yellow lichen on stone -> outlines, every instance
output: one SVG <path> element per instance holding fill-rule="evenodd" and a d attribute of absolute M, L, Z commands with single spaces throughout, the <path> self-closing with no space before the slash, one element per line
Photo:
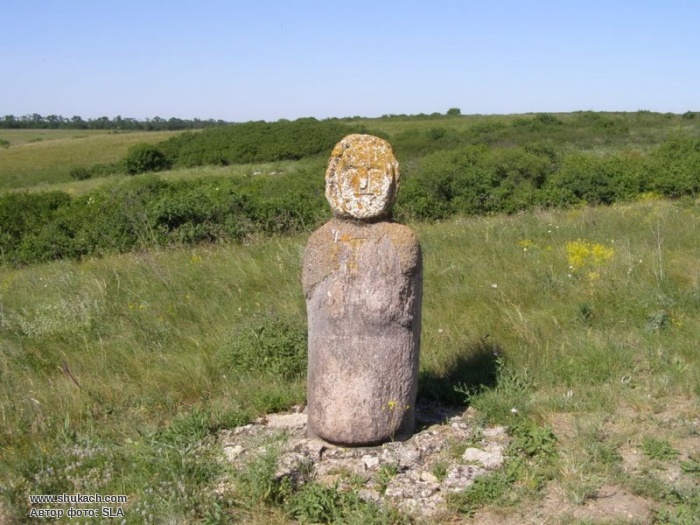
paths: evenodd
<path fill-rule="evenodd" d="M 399 166 L 389 143 L 375 136 L 358 134 L 351 134 L 342 139 L 333 149 L 326 174 L 326 196 L 335 215 L 341 218 L 351 218 L 365 220 L 388 217 L 395 199 L 399 176 Z"/>

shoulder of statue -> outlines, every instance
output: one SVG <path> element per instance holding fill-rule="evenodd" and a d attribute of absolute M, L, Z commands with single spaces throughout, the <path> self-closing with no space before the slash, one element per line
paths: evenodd
<path fill-rule="evenodd" d="M 339 226 L 338 220 L 334 218 L 325 223 L 311 234 L 307 242 L 307 250 L 311 248 L 329 243 L 333 238 Z"/>
<path fill-rule="evenodd" d="M 401 263 L 402 270 L 407 273 L 421 272 L 422 264 L 422 256 L 420 244 L 417 236 L 410 228 L 402 224 L 390 222 L 382 223 L 382 234 L 386 236 L 397 252 Z"/>
<path fill-rule="evenodd" d="M 336 255 L 332 248 L 334 239 L 339 226 L 336 219 L 331 219 L 311 234 L 307 242 L 304 254 L 302 268 L 302 284 L 305 294 L 310 293 L 313 288 L 328 275 L 333 271 L 336 263 L 334 256 Z"/>
<path fill-rule="evenodd" d="M 386 222 L 382 224 L 383 234 L 387 235 L 392 241 L 392 242 L 398 246 L 407 246 L 405 247 L 415 246 L 419 247 L 419 241 L 414 231 L 409 227 L 399 223 L 391 222 Z"/>

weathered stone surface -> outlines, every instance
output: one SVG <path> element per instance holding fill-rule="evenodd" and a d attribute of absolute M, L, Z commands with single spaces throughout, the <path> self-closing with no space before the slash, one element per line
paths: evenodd
<path fill-rule="evenodd" d="M 479 420 L 472 409 L 458 415 L 439 406 L 419 403 L 416 408 L 416 416 L 424 428 L 404 442 L 390 442 L 374 447 L 343 448 L 307 437 L 307 427 L 297 425 L 307 414 L 291 414 L 287 416 L 269 416 L 258 423 L 219 433 L 219 441 L 228 461 L 237 468 L 244 469 L 272 447 L 280 452 L 275 477 L 288 479 L 295 486 L 309 482 L 336 486 L 341 490 L 357 490 L 360 497 L 368 501 L 392 505 L 415 516 L 434 516 L 446 510 L 445 495 L 465 490 L 478 477 L 490 472 L 480 465 L 469 464 L 463 457 L 455 457 L 451 446 L 469 439 L 476 446 L 466 450 L 492 451 L 493 459 L 480 455 L 482 460 L 494 468 L 496 461 L 503 463 L 503 452 L 507 447 L 509 439 L 504 427 L 480 428 L 474 423 Z M 392 467 L 398 472 L 383 485 L 381 480 L 386 467 Z M 282 429 L 277 422 L 293 418 L 295 424 Z"/>
<path fill-rule="evenodd" d="M 487 470 L 495 470 L 499 468 L 503 465 L 504 460 L 502 447 L 499 445 L 495 445 L 491 449 L 487 450 L 471 447 L 466 449 L 462 457 L 465 462 L 479 464 Z"/>
<path fill-rule="evenodd" d="M 370 455 L 366 455 L 362 457 L 362 460 L 364 464 L 366 469 L 370 470 L 376 468 L 379 464 L 380 461 L 378 457 Z"/>
<path fill-rule="evenodd" d="M 267 426 L 274 428 L 286 429 L 302 427 L 306 424 L 306 415 L 299 413 L 293 413 L 291 414 L 272 414 L 267 416 Z"/>
<path fill-rule="evenodd" d="M 380 218 L 388 215 L 395 200 L 399 176 L 399 166 L 393 154 L 390 144 L 382 139 L 369 135 L 353 134 L 345 137 L 333 149 L 326 174 L 326 196 L 335 215 L 342 218 L 351 218 L 364 220 Z"/>
<path fill-rule="evenodd" d="M 239 445 L 224 447 L 224 453 L 228 460 L 232 462 L 244 451 L 243 446 Z"/>
<path fill-rule="evenodd" d="M 311 235 L 305 252 L 302 281 L 307 304 L 309 342 L 308 375 L 308 412 L 310 429 L 318 436 L 330 442 L 348 445 L 372 444 L 408 436 L 412 432 L 419 360 L 422 277 L 420 246 L 414 234 L 405 226 L 391 222 L 359 223 L 333 219 Z"/>

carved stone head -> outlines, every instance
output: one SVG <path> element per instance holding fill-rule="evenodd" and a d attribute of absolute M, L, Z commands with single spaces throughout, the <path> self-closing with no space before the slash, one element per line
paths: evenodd
<path fill-rule="evenodd" d="M 399 166 L 389 143 L 375 136 L 359 134 L 352 134 L 343 138 L 333 149 L 326 174 L 326 197 L 336 217 L 349 219 L 372 220 L 390 216 L 392 206 L 396 198 L 399 176 Z"/>

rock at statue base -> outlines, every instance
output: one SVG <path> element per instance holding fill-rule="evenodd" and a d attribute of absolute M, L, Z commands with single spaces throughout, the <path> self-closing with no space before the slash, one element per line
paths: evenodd
<path fill-rule="evenodd" d="M 365 135 L 352 135 L 342 140 L 333 151 L 327 174 L 327 196 L 336 217 L 312 234 L 305 251 L 302 281 L 307 305 L 309 344 L 308 364 L 307 407 L 309 433 L 332 443 L 351 446 L 370 445 L 410 437 L 413 431 L 419 360 L 422 283 L 422 267 L 420 246 L 416 237 L 407 226 L 388 221 L 398 182 L 398 166 L 387 142 Z"/>

